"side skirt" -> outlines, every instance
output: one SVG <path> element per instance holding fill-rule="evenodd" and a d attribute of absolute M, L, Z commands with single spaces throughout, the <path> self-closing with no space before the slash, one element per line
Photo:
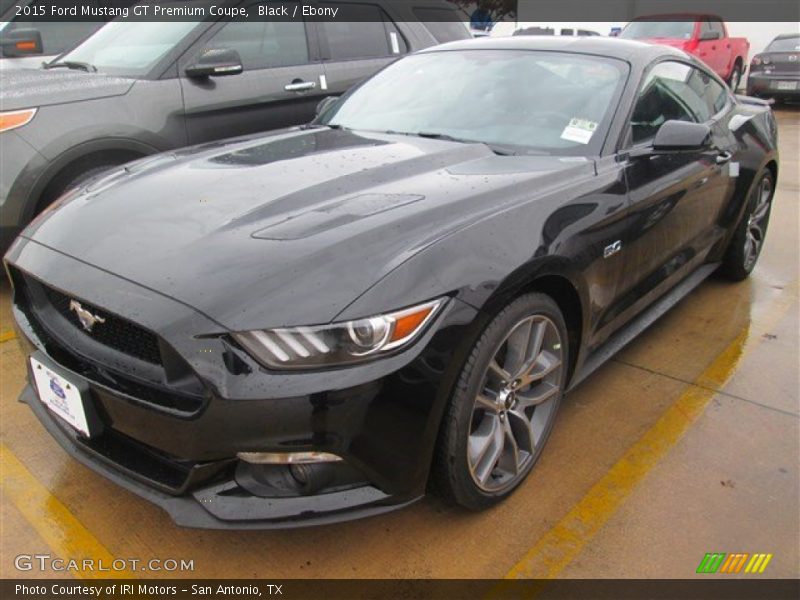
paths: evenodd
<path fill-rule="evenodd" d="M 712 263 L 701 266 L 685 279 L 621 329 L 616 332 L 585 361 L 581 368 L 573 377 L 567 391 L 574 388 L 667 312 L 697 287 L 718 268 L 719 263 Z"/>

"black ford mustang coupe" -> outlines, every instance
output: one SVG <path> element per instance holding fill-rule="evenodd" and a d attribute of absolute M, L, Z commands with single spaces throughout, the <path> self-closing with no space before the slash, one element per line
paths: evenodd
<path fill-rule="evenodd" d="M 29 358 L 30 383 L 21 396 L 71 456 L 166 510 L 179 524 L 198 527 L 282 527 L 346 519 L 385 511 L 417 500 L 430 485 L 463 507 L 484 508 L 499 502 L 523 482 L 542 453 L 563 394 L 716 269 L 737 281 L 749 275 L 764 243 L 778 167 L 776 122 L 766 103 L 736 96 L 707 68 L 678 50 L 620 40 L 516 37 L 458 42 L 415 54 L 396 62 L 340 99 L 325 101 L 311 125 L 211 144 L 142 159 L 67 193 L 26 229 L 4 258 L 14 287 L 14 315 Z"/>

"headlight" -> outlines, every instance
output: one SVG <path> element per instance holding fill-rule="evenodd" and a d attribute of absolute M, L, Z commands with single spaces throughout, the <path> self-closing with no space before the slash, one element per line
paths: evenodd
<path fill-rule="evenodd" d="M 38 109 L 36 108 L 21 110 L 4 112 L 0 112 L 0 132 L 9 131 L 24 126 L 32 120 Z"/>
<path fill-rule="evenodd" d="M 442 298 L 413 307 L 373 317 L 329 325 L 253 331 L 232 334 L 234 339 L 264 366 L 277 369 L 306 369 L 316 367 L 330 367 L 362 362 L 408 345 L 415 340 L 444 304 L 446 299 Z"/>

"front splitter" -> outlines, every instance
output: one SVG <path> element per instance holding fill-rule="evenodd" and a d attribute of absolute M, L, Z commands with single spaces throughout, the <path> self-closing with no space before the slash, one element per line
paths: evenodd
<path fill-rule="evenodd" d="M 191 528 L 244 530 L 249 529 L 286 529 L 321 525 L 359 519 L 400 509 L 421 499 L 422 495 L 406 500 L 398 501 L 373 486 L 367 486 L 313 496 L 266 498 L 249 495 L 230 494 L 237 485 L 231 481 L 216 482 L 193 491 L 190 495 L 174 496 L 155 489 L 127 476 L 101 455 L 90 451 L 81 446 L 76 435 L 44 406 L 29 384 L 22 392 L 19 400 L 28 405 L 46 429 L 70 456 L 97 473 L 129 491 L 163 509 L 178 525 Z"/>

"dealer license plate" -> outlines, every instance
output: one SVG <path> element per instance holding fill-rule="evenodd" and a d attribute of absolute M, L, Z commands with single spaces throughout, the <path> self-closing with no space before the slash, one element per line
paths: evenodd
<path fill-rule="evenodd" d="M 72 427 L 89 437 L 90 431 L 87 421 L 86 414 L 81 394 L 77 386 L 31 356 L 30 361 L 33 375 L 40 400 L 54 413 Z"/>

